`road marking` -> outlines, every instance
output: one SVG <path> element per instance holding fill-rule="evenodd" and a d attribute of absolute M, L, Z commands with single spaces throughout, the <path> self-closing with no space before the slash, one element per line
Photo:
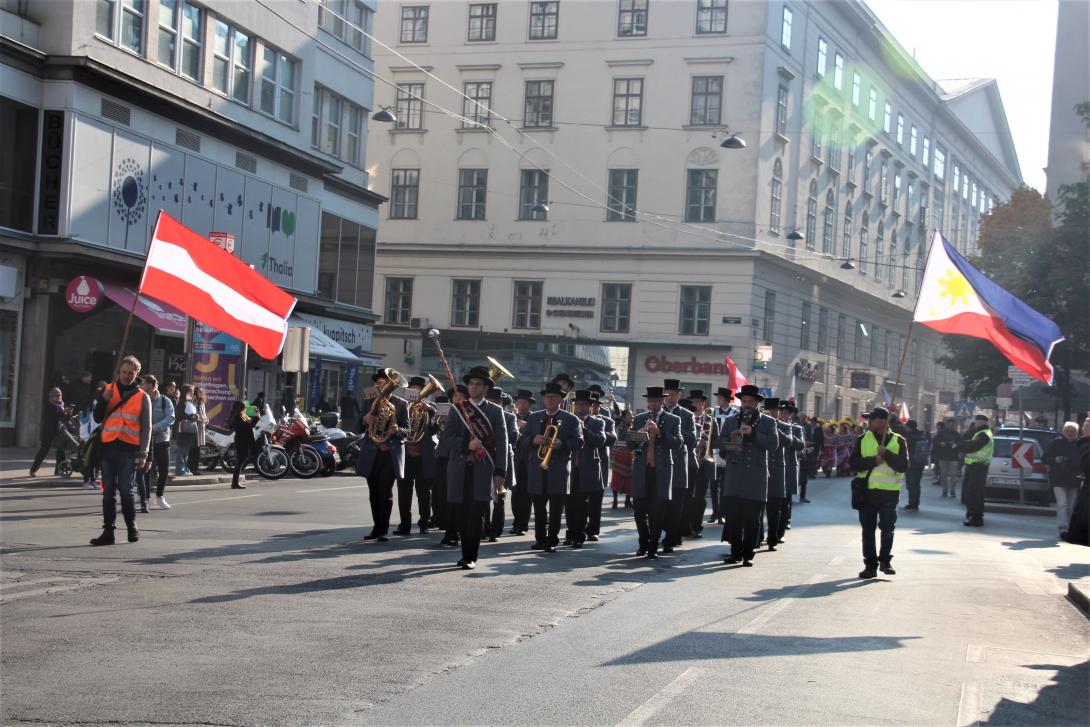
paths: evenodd
<path fill-rule="evenodd" d="M 296 493 L 308 493 L 341 490 L 357 489 L 367 487 L 367 485 L 365 484 L 358 485 L 326 488 L 296 491 Z"/>
<path fill-rule="evenodd" d="M 982 696 L 980 683 L 973 681 L 965 681 L 963 685 L 957 715 L 957 727 L 970 727 L 979 723 L 982 709 Z"/>
<path fill-rule="evenodd" d="M 618 723 L 618 727 L 638 727 L 645 724 L 656 714 L 697 680 L 705 670 L 697 667 L 689 667 L 639 706 Z"/>
<path fill-rule="evenodd" d="M 815 574 L 810 580 L 794 589 L 788 594 L 778 600 L 733 634 L 732 638 L 754 634 L 758 629 L 791 604 L 814 585 L 822 581 L 825 576 L 821 574 Z"/>
<path fill-rule="evenodd" d="M 243 499 L 261 496 L 267 493 L 260 493 L 256 494 L 234 496 L 201 500 L 179 502 L 175 502 L 172 507 L 176 507 L 180 505 L 195 504 L 221 501 L 239 499 Z"/>

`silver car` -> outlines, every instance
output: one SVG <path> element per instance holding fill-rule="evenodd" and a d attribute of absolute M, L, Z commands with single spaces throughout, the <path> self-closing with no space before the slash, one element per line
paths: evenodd
<path fill-rule="evenodd" d="M 994 438 L 995 445 L 992 459 L 989 466 L 985 494 L 986 499 L 1019 501 L 1020 477 L 1020 470 L 1012 466 L 1011 459 L 1012 449 L 1019 441 L 1017 437 L 998 436 Z M 1033 469 L 1025 471 L 1024 483 L 1025 502 L 1040 505 L 1047 505 L 1051 503 L 1053 493 L 1048 481 L 1046 466 L 1042 463 L 1043 449 L 1039 441 L 1028 437 L 1023 441 L 1033 446 Z"/>

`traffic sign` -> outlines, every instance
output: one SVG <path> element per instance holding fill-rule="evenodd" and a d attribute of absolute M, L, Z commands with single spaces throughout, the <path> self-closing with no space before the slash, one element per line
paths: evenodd
<path fill-rule="evenodd" d="M 955 413 L 955 417 L 961 419 L 966 419 L 972 417 L 975 406 L 973 402 L 963 400 L 953 402 L 953 409 Z"/>
<path fill-rule="evenodd" d="M 1034 462 L 1034 451 L 1033 442 L 1027 441 L 1012 443 L 1011 467 L 1015 469 L 1032 470 Z"/>
<path fill-rule="evenodd" d="M 1010 378 L 1013 386 L 1018 387 L 1028 386 L 1032 384 L 1034 380 L 1031 376 L 1015 366 L 1008 366 L 1008 378 Z"/>

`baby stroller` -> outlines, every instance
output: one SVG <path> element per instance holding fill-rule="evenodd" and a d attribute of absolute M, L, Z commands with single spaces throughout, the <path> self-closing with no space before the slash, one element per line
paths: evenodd
<path fill-rule="evenodd" d="M 82 473 L 83 465 L 82 459 L 87 443 L 79 441 L 77 423 L 69 420 L 60 425 L 56 441 L 65 450 L 65 458 L 57 463 L 57 474 L 63 477 L 70 477 L 77 473 Z"/>

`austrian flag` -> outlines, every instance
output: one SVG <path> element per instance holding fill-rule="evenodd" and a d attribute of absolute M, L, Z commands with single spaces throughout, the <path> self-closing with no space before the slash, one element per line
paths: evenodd
<path fill-rule="evenodd" d="M 258 355 L 271 360 L 281 353 L 287 333 L 288 318 L 297 303 L 296 299 L 269 281 L 242 261 L 186 227 L 164 212 L 160 211 L 148 253 L 139 292 L 175 306 L 201 323 L 245 341 Z"/>

